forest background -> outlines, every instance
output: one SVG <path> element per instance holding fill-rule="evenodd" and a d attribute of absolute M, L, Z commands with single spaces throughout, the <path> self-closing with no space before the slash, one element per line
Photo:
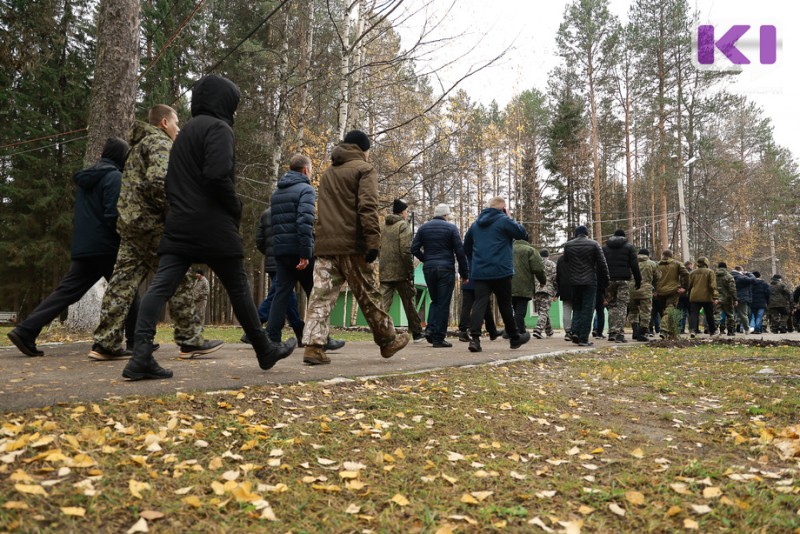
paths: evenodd
<path fill-rule="evenodd" d="M 74 189 L 71 174 L 98 156 L 98 142 L 107 131 L 120 135 L 155 102 L 172 104 L 186 123 L 192 84 L 202 75 L 213 72 L 234 79 L 244 94 L 236 120 L 238 191 L 245 205 L 242 233 L 256 300 L 265 294 L 262 258 L 254 246 L 255 226 L 290 155 L 300 150 L 313 158 L 317 181 L 343 131 L 359 127 L 374 137 L 371 159 L 378 170 L 381 204 L 388 209 L 395 197 L 409 203 L 415 228 L 430 218 L 436 203 L 452 205 L 454 223 L 464 232 L 491 196 L 507 196 L 513 216 L 527 227 L 534 245 L 558 250 L 577 223 L 589 225 L 594 238 L 603 241 L 618 228 L 626 229 L 632 242 L 657 254 L 667 247 L 680 250 L 677 180 L 683 180 L 691 257 L 703 255 L 770 274 L 773 258 L 779 272 L 798 282 L 798 165 L 792 152 L 775 141 L 771 118 L 753 101 L 728 89 L 735 74 L 698 70 L 692 60 L 692 38 L 701 15 L 682 0 L 632 0 L 624 13 L 613 14 L 608 0 L 576 0 L 565 4 L 553 48 L 557 61 L 541 87 L 520 88 L 507 102 L 483 102 L 463 88 L 470 79 L 495 75 L 502 85 L 507 50 L 486 54 L 486 34 L 453 27 L 460 4 L 431 0 L 40 0 L 1 0 L 0 11 L 0 309 L 27 313 L 53 289 L 68 267 Z M 118 113 L 98 128 L 95 107 L 121 77 L 103 69 L 103 58 L 113 57 L 134 69 L 130 92 L 130 113 Z M 212 277 L 211 322 L 232 321 L 227 297 Z M 102 34 L 131 35 L 138 45 L 120 50 L 103 41 Z"/>

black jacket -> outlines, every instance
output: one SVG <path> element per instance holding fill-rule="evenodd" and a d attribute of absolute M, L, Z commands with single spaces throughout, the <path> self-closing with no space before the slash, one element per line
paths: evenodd
<path fill-rule="evenodd" d="M 457 258 L 459 266 L 459 273 L 462 278 L 469 278 L 469 267 L 463 244 L 457 227 L 440 217 L 435 217 L 420 227 L 413 240 L 411 248 L 412 254 L 424 263 L 424 268 L 437 267 L 455 270 L 455 259 Z"/>
<path fill-rule="evenodd" d="M 257 248 L 264 256 L 264 268 L 265 272 L 275 274 L 277 270 L 277 264 L 275 260 L 271 222 L 271 209 L 267 208 L 261 215 L 256 232 L 256 244 Z"/>
<path fill-rule="evenodd" d="M 755 277 L 751 275 L 747 275 L 737 271 L 731 271 L 735 281 L 737 290 L 737 301 L 740 303 L 744 303 L 751 304 L 752 300 L 752 287 Z"/>
<path fill-rule="evenodd" d="M 316 193 L 310 183 L 309 178 L 300 172 L 290 170 L 281 177 L 271 198 L 271 219 L 274 254 L 278 256 L 298 256 L 305 259 L 311 259 L 313 255 L 314 241 L 314 226 Z"/>
<path fill-rule="evenodd" d="M 768 307 L 770 296 L 770 285 L 762 279 L 756 279 L 753 284 L 751 289 L 752 297 L 751 307 L 755 309 L 764 308 Z"/>
<path fill-rule="evenodd" d="M 573 286 L 582 285 L 595 285 L 599 288 L 607 287 L 609 278 L 608 268 L 605 257 L 599 243 L 582 234 L 564 244 L 564 252 L 565 260 L 569 267 L 570 280 Z"/>
<path fill-rule="evenodd" d="M 100 256 L 116 256 L 119 246 L 120 238 L 116 231 L 117 211 L 117 201 L 121 186 L 121 169 L 113 160 L 102 158 L 95 165 L 77 172 L 73 177 L 77 190 L 73 218 L 73 231 L 71 251 L 71 259 L 77 259 Z"/>
<path fill-rule="evenodd" d="M 606 244 L 602 249 L 607 263 L 610 280 L 615 281 L 629 281 L 633 275 L 636 289 L 639 289 L 641 285 L 641 275 L 638 263 L 637 253 L 632 244 L 629 243 L 625 237 L 615 235 L 608 239 Z"/>
<path fill-rule="evenodd" d="M 557 295 L 561 301 L 570 302 L 572 301 L 572 286 L 569 273 L 569 266 L 566 262 L 565 256 L 563 255 L 558 258 L 556 265 L 556 281 Z"/>
<path fill-rule="evenodd" d="M 173 254 L 186 257 L 196 261 L 206 258 L 231 257 L 243 257 L 243 246 L 239 229 L 242 212 L 242 204 L 235 190 L 233 117 L 240 98 L 239 88 L 232 82 L 219 76 L 211 75 L 201 79 L 194 87 L 191 105 L 192 118 L 181 131 L 172 146 L 166 178 L 166 188 L 169 205 L 163 236 L 158 250 L 158 254 Z"/>

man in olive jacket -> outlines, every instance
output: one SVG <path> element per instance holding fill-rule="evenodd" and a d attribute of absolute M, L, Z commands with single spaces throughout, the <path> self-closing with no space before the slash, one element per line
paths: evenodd
<path fill-rule="evenodd" d="M 243 262 L 244 255 L 240 227 L 243 206 L 236 192 L 233 122 L 240 98 L 239 88 L 232 82 L 222 76 L 208 75 L 198 81 L 193 88 L 191 107 L 192 118 L 177 137 L 171 150 L 166 178 L 166 188 L 169 207 L 159 248 L 160 262 L 154 279 L 142 302 L 136 328 L 134 353 L 123 372 L 123 377 L 133 380 L 172 378 L 172 371 L 162 368 L 153 357 L 153 342 L 157 321 L 166 302 L 175 292 L 192 263 L 205 263 L 213 270 L 227 291 L 234 313 L 251 341 L 260 367 L 266 371 L 293 352 L 295 342 L 276 344 L 270 342 L 261 326 Z"/>
<path fill-rule="evenodd" d="M 737 305 L 737 292 L 735 280 L 729 271 L 725 262 L 719 262 L 715 273 L 718 293 L 718 302 L 715 306 L 714 315 L 715 321 L 719 326 L 721 331 L 727 330 L 727 335 L 731 337 L 735 336 L 736 324 L 736 320 L 735 309 Z M 724 313 L 725 326 L 722 322 L 722 313 Z"/>
<path fill-rule="evenodd" d="M 718 300 L 718 295 L 716 275 L 709 267 L 709 259 L 701 256 L 697 261 L 697 267 L 691 271 L 689 278 L 689 301 L 690 305 L 689 326 L 690 336 L 695 337 L 699 332 L 699 311 L 703 308 L 710 335 L 716 335 L 716 325 L 714 319 L 713 309 Z"/>
<path fill-rule="evenodd" d="M 680 295 L 686 292 L 689 281 L 689 273 L 684 264 L 674 259 L 672 251 L 668 249 L 662 252 L 662 259 L 658 264 L 658 268 L 660 272 L 660 279 L 656 286 L 656 297 L 662 302 L 660 307 L 663 311 L 665 324 L 662 323 L 662 332 L 661 336 L 665 337 L 664 331 L 670 332 L 670 318 L 669 313 L 671 308 L 676 308 Z"/>
<path fill-rule="evenodd" d="M 407 333 L 396 334 L 392 319 L 382 308 L 373 265 L 378 256 L 381 240 L 378 206 L 377 172 L 368 159 L 368 152 L 371 146 L 368 136 L 363 131 L 353 130 L 346 135 L 342 143 L 334 148 L 331 155 L 332 163 L 323 174 L 319 183 L 317 215 L 315 223 L 315 248 L 314 287 L 311 294 L 303 340 L 305 345 L 304 362 L 311 365 L 331 363 L 323 351 L 328 337 L 330 312 L 339 295 L 341 286 L 347 282 L 360 307 L 384 358 L 390 358 L 408 344 L 410 337 Z"/>
<path fill-rule="evenodd" d="M 392 306 L 395 290 L 399 294 L 408 322 L 409 330 L 415 343 L 424 340 L 421 325 L 421 321 L 416 308 L 416 287 L 414 283 L 414 266 L 411 245 L 413 237 L 411 229 L 407 222 L 408 214 L 408 207 L 406 203 L 398 198 L 393 201 L 392 213 L 386 217 L 383 231 L 381 235 L 381 253 L 379 265 L 380 290 L 382 297 L 383 309 L 388 312 Z"/>
<path fill-rule="evenodd" d="M 633 338 L 638 341 L 648 341 L 647 332 L 651 319 L 654 289 L 660 278 L 660 272 L 656 263 L 650 259 L 649 250 L 641 247 L 637 256 L 641 280 L 640 288 L 635 288 L 635 281 L 629 280 L 630 298 L 628 320 L 632 323 Z"/>
<path fill-rule="evenodd" d="M 513 249 L 513 257 L 514 273 L 512 277 L 512 302 L 516 326 L 519 333 L 526 333 L 525 320 L 529 302 L 534 294 L 537 280 L 543 287 L 547 282 L 543 259 L 540 254 L 524 239 L 514 240 Z M 541 315 L 537 322 L 537 330 L 539 334 L 536 338 L 541 338 L 542 329 L 538 327 L 538 322 L 543 322 Z"/>
<path fill-rule="evenodd" d="M 792 297 L 791 292 L 788 286 L 782 279 L 782 275 L 774 274 L 770 282 L 770 294 L 768 308 L 768 318 L 770 329 L 772 333 L 786 333 L 788 324 L 790 305 Z"/>

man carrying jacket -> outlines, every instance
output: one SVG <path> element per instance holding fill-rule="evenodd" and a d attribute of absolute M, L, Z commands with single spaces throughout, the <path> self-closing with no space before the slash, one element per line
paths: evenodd
<path fill-rule="evenodd" d="M 460 277 L 466 281 L 469 277 L 469 267 L 458 228 L 447 220 L 451 211 L 447 204 L 438 204 L 434 210 L 434 217 L 419 228 L 411 246 L 411 253 L 423 263 L 423 272 L 431 301 L 429 308 L 425 337 L 437 348 L 445 348 L 453 346 L 445 338 L 449 321 L 450 305 L 455 284 L 455 262 L 457 258 Z"/>
<path fill-rule="evenodd" d="M 725 262 L 719 262 L 715 273 L 718 293 L 718 302 L 715 306 L 714 315 L 715 321 L 719 326 L 720 332 L 727 331 L 727 335 L 731 337 L 735 336 L 736 326 L 736 320 L 735 311 L 737 304 L 737 293 L 735 280 L 729 271 Z M 725 318 L 721 317 L 724 312 Z M 726 322 L 723 326 L 723 320 Z"/>
<path fill-rule="evenodd" d="M 371 144 L 367 135 L 358 129 L 347 133 L 342 143 L 334 148 L 331 155 L 332 163 L 322 175 L 319 186 L 317 217 L 315 224 L 315 249 L 314 286 L 310 299 L 303 341 L 305 345 L 304 362 L 311 365 L 331 363 L 324 350 L 328 337 L 331 308 L 339 296 L 341 286 L 347 282 L 357 301 L 371 330 L 382 357 L 390 358 L 408 344 L 410 337 L 407 333 L 397 334 L 391 317 L 382 309 L 380 292 L 377 287 L 373 264 L 378 257 L 380 244 L 380 227 L 378 209 L 377 172 L 367 159 Z"/>
<path fill-rule="evenodd" d="M 618 228 L 602 249 L 608 266 L 610 281 L 606 291 L 606 299 L 608 303 L 609 315 L 609 341 L 625 343 L 624 330 L 630 296 L 628 283 L 633 277 L 635 289 L 641 288 L 642 279 L 635 249 L 626 239 L 624 230 Z"/>
<path fill-rule="evenodd" d="M 285 344 L 274 344 L 269 341 L 260 324 L 243 262 L 244 253 L 240 231 L 242 204 L 236 193 L 233 122 L 240 98 L 239 88 L 232 82 L 222 76 L 208 75 L 198 81 L 193 88 L 191 106 L 192 118 L 176 139 L 170 154 L 166 180 L 166 188 L 169 205 L 162 238 L 158 248 L 160 259 L 155 277 L 143 300 L 136 328 L 134 354 L 123 372 L 123 377 L 133 380 L 171 378 L 173 373 L 159 365 L 153 356 L 153 342 L 158 318 L 166 301 L 174 294 L 192 263 L 205 263 L 213 270 L 227 291 L 235 315 L 251 341 L 261 369 L 270 369 L 280 360 L 291 354 L 295 345 L 294 339 Z"/>
<path fill-rule="evenodd" d="M 180 131 L 177 114 L 173 108 L 159 103 L 148 111 L 147 122 L 136 121 L 128 134 L 132 149 L 126 162 L 118 206 L 120 214 L 118 224 L 121 241 L 114 272 L 102 300 L 99 323 L 94 332 L 92 349 L 88 356 L 94 360 L 108 360 L 131 356 L 122 346 L 123 322 L 131 305 L 138 297 L 138 289 L 148 274 L 157 270 L 159 260 L 157 251 L 163 232 L 168 204 L 165 184 L 170 152 L 174 140 Z M 222 341 L 205 341 L 203 335 L 202 324 L 196 316 L 193 291 L 195 280 L 193 272 L 188 270 L 169 303 L 170 315 L 175 324 L 173 337 L 179 348 L 181 357 L 188 358 L 216 351 L 222 346 Z"/>
<path fill-rule="evenodd" d="M 395 291 L 399 294 L 408 322 L 409 330 L 415 343 L 421 341 L 425 338 L 422 333 L 421 322 L 416 306 L 416 287 L 414 281 L 414 266 L 411 248 L 413 236 L 412 231 L 407 222 L 408 214 L 408 205 L 400 199 L 394 199 L 392 213 L 386 217 L 381 237 L 381 252 L 379 269 L 380 287 L 384 310 L 388 312 L 391 307 Z"/>
<path fill-rule="evenodd" d="M 633 280 L 629 281 L 630 298 L 628 320 L 631 320 L 634 340 L 648 342 L 647 333 L 651 318 L 653 299 L 653 291 L 661 275 L 656 263 L 650 259 L 649 250 L 645 248 L 641 248 L 637 257 L 641 279 L 641 285 L 637 288 Z"/>
<path fill-rule="evenodd" d="M 534 308 L 537 315 L 537 322 L 532 335 L 540 340 L 545 334 L 548 338 L 554 334 L 549 315 L 549 311 L 557 292 L 555 283 L 556 275 L 556 264 L 549 259 L 549 251 L 544 247 L 539 253 L 543 263 L 545 279 L 536 284 L 536 290 L 534 294 Z"/>
<path fill-rule="evenodd" d="M 534 294 L 537 283 L 543 288 L 547 281 L 544 264 L 541 255 L 524 239 L 514 240 L 513 247 L 513 259 L 514 274 L 512 278 L 512 303 L 517 330 L 521 334 L 526 332 L 525 319 L 531 298 Z M 540 314 L 537 321 L 537 325 L 533 335 L 541 340 L 545 321 L 544 317 Z M 552 327 L 549 332 L 552 336 Z"/>
<path fill-rule="evenodd" d="M 684 264 L 674 259 L 672 250 L 667 249 L 662 252 L 662 257 L 658 265 L 660 276 L 659 280 L 656 286 L 656 296 L 661 302 L 659 308 L 662 310 L 663 316 L 661 327 L 661 337 L 666 338 L 665 330 L 669 334 L 674 330 L 677 332 L 679 325 L 671 325 L 670 310 L 676 309 L 680 295 L 684 294 L 689 283 L 689 272 Z"/>
<path fill-rule="evenodd" d="M 570 280 L 572 284 L 573 309 L 572 332 L 572 341 L 580 346 L 590 346 L 594 344 L 589 341 L 589 335 L 592 325 L 592 316 L 595 304 L 597 287 L 606 287 L 609 280 L 609 272 L 605 257 L 599 243 L 588 238 L 589 231 L 586 226 L 581 225 L 575 229 L 574 238 L 564 245 L 564 252 L 565 262 L 568 267 Z"/>
<path fill-rule="evenodd" d="M 44 352 L 37 348 L 36 340 L 42 329 L 72 304 L 76 302 L 101 278 L 111 279 L 120 241 L 116 228 L 118 217 L 117 203 L 121 184 L 122 171 L 129 148 L 126 142 L 118 138 L 109 138 L 104 145 L 100 160 L 91 166 L 76 173 L 72 178 L 77 187 L 73 217 L 73 230 L 70 268 L 55 290 L 30 313 L 26 318 L 6 335 L 22 353 L 31 357 L 43 356 Z M 128 325 L 136 321 L 136 312 L 134 308 L 128 316 Z M 127 332 L 131 341 L 133 333 L 131 327 Z"/>
<path fill-rule="evenodd" d="M 521 334 L 517 331 L 512 303 L 512 277 L 514 273 L 513 254 L 513 240 L 520 239 L 529 240 L 528 235 L 524 228 L 510 217 L 503 197 L 494 197 L 472 225 L 465 236 L 464 247 L 470 266 L 469 278 L 475 281 L 475 301 L 471 314 L 470 332 L 472 339 L 467 350 L 471 352 L 481 352 L 480 337 L 484 315 L 489 302 L 490 295 L 494 294 L 509 337 L 511 349 L 517 349 L 529 341 L 531 336 L 526 332 Z"/>
<path fill-rule="evenodd" d="M 714 305 L 718 303 L 718 293 L 715 273 L 709 269 L 709 259 L 701 256 L 697 261 L 697 266 L 690 272 L 688 289 L 690 310 L 689 321 L 690 337 L 694 338 L 699 332 L 699 311 L 703 309 L 710 335 L 716 335 L 716 324 L 714 320 Z"/>

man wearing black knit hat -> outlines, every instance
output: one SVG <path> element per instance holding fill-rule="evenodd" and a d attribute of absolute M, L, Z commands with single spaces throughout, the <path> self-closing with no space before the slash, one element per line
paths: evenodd
<path fill-rule="evenodd" d="M 647 334 L 652 314 L 653 292 L 660 275 L 656 262 L 650 259 L 649 250 L 645 248 L 640 248 L 637 258 L 641 279 L 640 287 L 636 287 L 634 280 L 629 280 L 630 301 L 628 319 L 632 324 L 633 338 L 638 341 L 648 341 Z"/>
<path fill-rule="evenodd" d="M 606 299 L 608 303 L 609 315 L 609 341 L 616 342 L 626 342 L 624 335 L 624 328 L 630 296 L 628 282 L 633 278 L 635 282 L 635 290 L 640 288 L 642 280 L 635 249 L 627 240 L 624 230 L 618 228 L 602 249 L 608 266 L 610 281 L 606 291 Z"/>
<path fill-rule="evenodd" d="M 569 269 L 569 277 L 572 283 L 573 297 L 573 304 L 572 341 L 581 346 L 589 346 L 593 344 L 588 340 L 595 300 L 595 296 L 598 286 L 606 286 L 609 278 L 608 267 L 602 250 L 598 242 L 588 238 L 588 228 L 582 225 L 575 229 L 575 238 L 567 242 L 564 246 L 565 262 Z"/>
<path fill-rule="evenodd" d="M 411 251 L 412 231 L 407 222 L 408 216 L 408 207 L 406 203 L 398 198 L 393 201 L 392 213 L 387 215 L 381 235 L 381 253 L 379 269 L 380 287 L 383 308 L 388 314 L 392 304 L 395 291 L 399 294 L 408 322 L 408 327 L 414 342 L 421 342 L 424 338 L 421 326 L 421 321 L 415 304 L 416 292 L 414 281 L 414 265 Z"/>

